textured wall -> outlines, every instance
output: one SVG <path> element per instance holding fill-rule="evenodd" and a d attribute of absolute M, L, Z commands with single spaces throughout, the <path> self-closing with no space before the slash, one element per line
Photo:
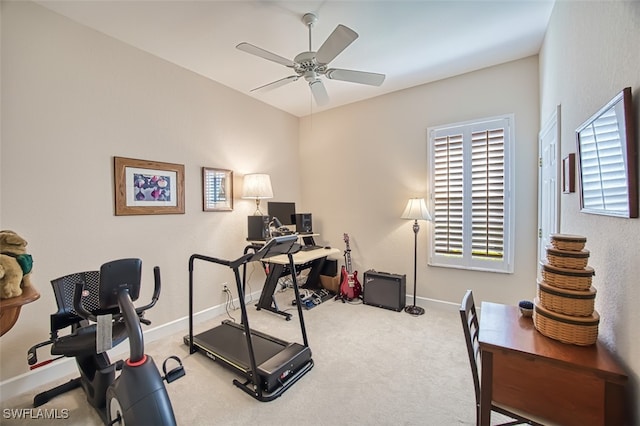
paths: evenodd
<path fill-rule="evenodd" d="M 541 116 L 543 120 L 550 116 L 557 105 L 561 104 L 561 143 L 562 157 L 577 151 L 574 130 L 625 87 L 632 87 L 636 136 L 640 135 L 640 51 L 637 46 L 640 39 L 640 1 L 577 2 L 557 0 L 540 56 L 541 102 Z M 561 232 L 587 236 L 587 247 L 591 253 L 589 263 L 595 270 L 594 285 L 597 289 L 596 309 L 601 315 L 599 330 L 600 337 L 622 360 L 629 370 L 633 392 L 637 396 L 640 377 L 640 312 L 636 304 L 640 300 L 638 248 L 640 239 L 640 219 L 627 219 L 580 213 L 579 197 L 577 193 L 561 195 Z M 637 397 L 633 396 L 636 420 L 640 418 L 640 409 Z"/>

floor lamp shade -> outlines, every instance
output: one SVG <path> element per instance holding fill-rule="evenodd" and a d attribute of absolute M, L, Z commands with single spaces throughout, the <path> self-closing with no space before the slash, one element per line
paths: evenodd
<path fill-rule="evenodd" d="M 424 314 L 424 309 L 416 305 L 417 272 L 417 235 L 420 228 L 417 220 L 431 220 L 431 217 L 426 206 L 425 200 L 422 198 L 410 198 L 401 217 L 403 219 L 414 220 L 413 228 L 414 234 L 414 277 L 413 300 L 413 305 L 405 306 L 405 312 L 415 316 Z"/>
<path fill-rule="evenodd" d="M 426 206 L 425 200 L 422 198 L 411 198 L 408 202 L 404 211 L 401 217 L 402 219 L 417 220 L 431 220 L 431 217 Z"/>
<path fill-rule="evenodd" d="M 244 176 L 243 191 L 242 199 L 252 199 L 256 200 L 256 210 L 255 215 L 262 215 L 259 209 L 260 199 L 269 199 L 273 198 L 273 192 L 270 177 L 268 174 L 248 174 Z"/>

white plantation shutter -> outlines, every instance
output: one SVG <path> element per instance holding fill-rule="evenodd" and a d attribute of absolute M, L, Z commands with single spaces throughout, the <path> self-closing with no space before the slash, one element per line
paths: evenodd
<path fill-rule="evenodd" d="M 624 167 L 625 160 L 622 148 L 623 144 L 620 139 L 619 125 L 614 108 L 610 109 L 587 127 L 580 132 L 580 146 L 583 205 L 585 209 L 603 209 L 622 213 L 627 211 L 628 205 L 627 178 Z"/>
<path fill-rule="evenodd" d="M 433 211 L 434 235 L 433 239 L 436 252 L 453 255 L 462 255 L 463 231 L 463 165 L 462 134 L 448 135 L 435 139 L 433 147 L 434 151 L 434 170 L 433 193 L 434 206 Z"/>
<path fill-rule="evenodd" d="M 512 247 L 510 243 L 513 223 L 510 215 L 513 210 L 509 196 L 510 178 L 509 145 L 511 138 L 513 116 L 507 116 L 476 122 L 462 123 L 429 129 L 429 154 L 431 201 L 433 216 L 430 265 L 507 272 L 512 272 Z"/>
<path fill-rule="evenodd" d="M 472 133 L 471 139 L 472 161 L 471 191 L 472 203 L 472 256 L 503 258 L 504 254 L 504 146 L 504 127 Z"/>

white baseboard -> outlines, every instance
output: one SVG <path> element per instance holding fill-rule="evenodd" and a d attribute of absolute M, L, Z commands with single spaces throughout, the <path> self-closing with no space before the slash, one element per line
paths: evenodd
<path fill-rule="evenodd" d="M 9 379 L 0 383 L 0 394 L 4 401 L 24 393 L 31 392 L 42 385 L 63 379 L 68 376 L 74 376 L 78 374 L 74 358 L 66 358 Z M 147 343 L 162 339 L 182 331 L 188 334 L 188 315 L 157 327 L 144 331 L 144 338 Z M 458 304 L 432 299 L 417 297 L 416 304 L 425 308 L 455 310 L 459 308 Z M 194 324 L 198 324 L 215 318 L 225 312 L 225 303 L 194 314 Z M 128 344 L 121 344 L 107 352 L 112 360 L 124 357 L 128 349 Z M 260 296 L 260 290 L 247 297 L 246 301 L 257 300 Z M 407 295 L 406 302 L 408 306 L 413 303 L 413 296 Z"/>
<path fill-rule="evenodd" d="M 78 376 L 78 371 L 74 358 L 65 358 L 34 370 L 29 371 L 0 383 L 0 393 L 3 401 L 25 393 L 30 392 L 42 385 L 63 379 L 69 376 Z M 172 335 L 181 331 L 188 335 L 188 315 L 165 324 L 144 331 L 145 343 L 149 343 Z M 226 303 L 203 310 L 194 314 L 194 325 L 208 321 L 224 313 Z M 107 352 L 111 360 L 124 357 L 128 351 L 128 343 L 124 342 Z M 246 297 L 247 301 L 255 300 L 260 297 L 260 290 Z M 239 303 L 236 298 L 233 303 Z"/>
<path fill-rule="evenodd" d="M 447 310 L 456 311 L 460 309 L 460 303 L 456 303 L 433 299 L 421 297 L 417 296 L 416 299 L 416 305 L 428 309 L 430 308 L 435 309 Z M 406 295 L 406 305 L 413 305 L 413 295 Z"/>

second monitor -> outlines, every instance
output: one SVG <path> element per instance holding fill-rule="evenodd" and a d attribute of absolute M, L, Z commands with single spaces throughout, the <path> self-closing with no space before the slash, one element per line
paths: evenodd
<path fill-rule="evenodd" d="M 283 225 L 295 225 L 295 203 L 291 202 L 268 202 L 268 215 L 272 217 L 277 217 Z"/>

